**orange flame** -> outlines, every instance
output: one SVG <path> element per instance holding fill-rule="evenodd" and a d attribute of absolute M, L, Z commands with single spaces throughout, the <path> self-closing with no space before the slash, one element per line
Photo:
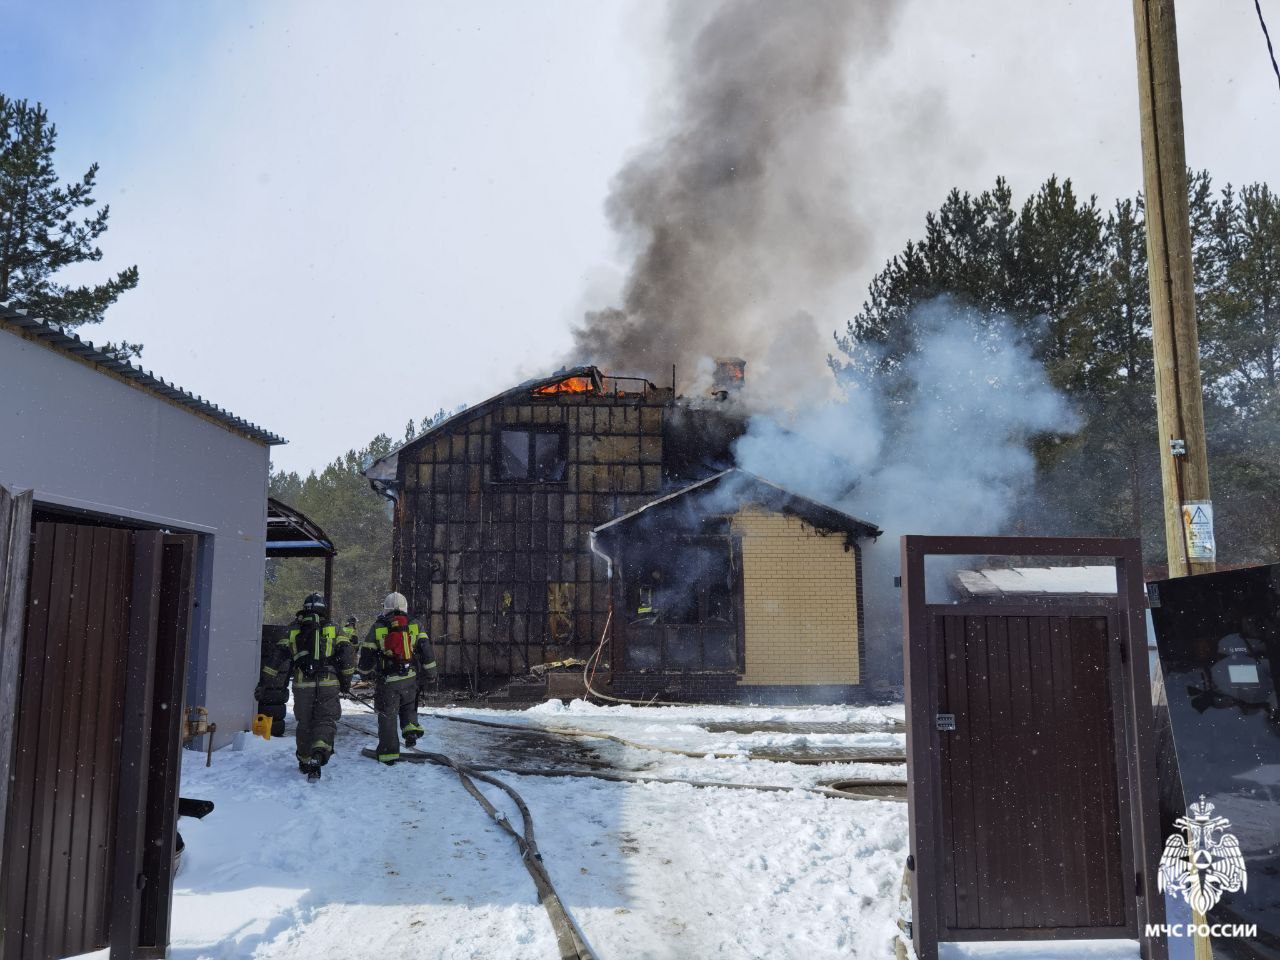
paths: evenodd
<path fill-rule="evenodd" d="M 587 376 L 572 376 L 553 383 L 534 388 L 532 392 L 536 395 L 587 394 L 597 392 L 592 378 Z"/>

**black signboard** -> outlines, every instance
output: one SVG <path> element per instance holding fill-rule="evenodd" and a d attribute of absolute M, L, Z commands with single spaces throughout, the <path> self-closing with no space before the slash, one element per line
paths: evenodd
<path fill-rule="evenodd" d="M 1151 585 L 1152 614 L 1185 806 L 1182 810 L 1164 811 L 1167 830 L 1177 832 L 1173 817 L 1226 818 L 1230 825 L 1208 833 L 1228 870 L 1233 846 L 1225 834 L 1236 837 L 1246 873 L 1239 890 L 1226 890 L 1206 915 L 1210 924 L 1257 924 L 1257 937 L 1222 936 L 1211 939 L 1217 960 L 1280 960 L 1280 629 L 1280 564 L 1164 581 Z M 1213 807 L 1186 811 L 1202 799 Z"/>

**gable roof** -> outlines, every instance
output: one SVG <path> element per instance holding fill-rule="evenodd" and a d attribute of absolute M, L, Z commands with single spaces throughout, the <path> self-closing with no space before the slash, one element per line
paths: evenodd
<path fill-rule="evenodd" d="M 661 497 L 595 528 L 591 537 L 610 538 L 651 519 L 655 521 L 667 510 L 685 508 L 696 514 L 704 511 L 709 514 L 724 513 L 729 507 L 753 503 L 770 510 L 792 514 L 816 526 L 831 530 L 839 530 L 861 538 L 878 538 L 884 532 L 874 524 L 852 516 L 822 503 L 792 492 L 759 476 L 739 468 L 731 468 Z"/>
<path fill-rule="evenodd" d="M 387 485 L 394 483 L 398 468 L 398 458 L 401 452 L 422 442 L 461 421 L 483 414 L 493 407 L 526 394 L 538 394 L 553 396 L 560 391 L 549 389 L 570 381 L 577 381 L 575 392 L 600 395 L 605 393 L 604 375 L 596 366 L 584 365 L 562 369 L 551 375 L 527 380 L 474 406 L 465 407 L 439 421 L 416 436 L 400 444 L 381 457 L 370 462 L 362 471 L 365 476 L 379 492 L 385 492 Z M 614 380 L 639 380 L 639 378 L 620 377 Z"/>
<path fill-rule="evenodd" d="M 29 316 L 25 310 L 0 304 L 0 328 L 7 329 L 25 339 L 40 343 L 50 349 L 86 363 L 103 373 L 128 382 L 153 395 L 184 407 L 217 423 L 230 431 L 270 446 L 287 443 L 283 438 L 169 382 L 140 367 L 102 351 L 91 342 L 66 332 L 50 321 Z"/>

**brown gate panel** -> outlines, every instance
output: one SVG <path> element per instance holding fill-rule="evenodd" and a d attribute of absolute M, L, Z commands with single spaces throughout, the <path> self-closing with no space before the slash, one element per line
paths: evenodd
<path fill-rule="evenodd" d="M 939 712 L 954 716 L 955 731 L 941 731 L 939 761 L 944 792 L 952 799 L 942 810 L 945 924 L 949 929 L 973 931 L 1068 927 L 1124 928 L 1128 921 L 1122 889 L 1124 867 L 1115 757 L 1116 740 L 1110 674 L 1115 632 L 1107 616 L 1072 617 L 956 615 L 953 608 L 930 607 L 930 623 L 939 658 Z"/>
<path fill-rule="evenodd" d="M 131 534 L 127 531 L 67 524 L 36 523 L 15 746 L 13 789 L 8 810 L 3 879 L 4 960 L 73 955 L 102 947 L 106 942 L 110 862 L 113 848 L 126 613 L 130 600 Z"/>
<path fill-rule="evenodd" d="M 1146 960 L 1165 956 L 1165 942 L 1144 935 L 1145 926 L 1163 921 L 1163 903 L 1156 888 L 1154 868 L 1159 849 L 1150 696 L 1142 622 L 1142 588 L 1139 544 L 1134 540 L 1033 538 L 903 537 L 902 558 L 911 853 L 912 937 L 920 960 L 937 960 L 939 942 L 1134 938 L 1140 940 Z M 1115 560 L 1118 586 L 1116 598 L 1040 597 L 1019 602 L 926 603 L 924 560 L 931 555 L 1088 557 Z"/>

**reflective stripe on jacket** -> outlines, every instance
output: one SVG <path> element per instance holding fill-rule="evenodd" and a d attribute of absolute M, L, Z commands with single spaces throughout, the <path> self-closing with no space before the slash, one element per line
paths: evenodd
<path fill-rule="evenodd" d="M 355 632 L 347 626 L 340 630 L 331 623 L 311 614 L 301 614 L 296 617 L 287 634 L 278 640 L 271 663 L 263 666 L 263 675 L 274 678 L 286 670 L 291 670 L 294 684 L 308 686 L 337 686 L 338 676 L 349 677 L 354 673 L 354 659 Z M 309 679 L 306 674 L 310 665 L 314 665 Z M 304 640 L 304 633 L 311 636 Z"/>

